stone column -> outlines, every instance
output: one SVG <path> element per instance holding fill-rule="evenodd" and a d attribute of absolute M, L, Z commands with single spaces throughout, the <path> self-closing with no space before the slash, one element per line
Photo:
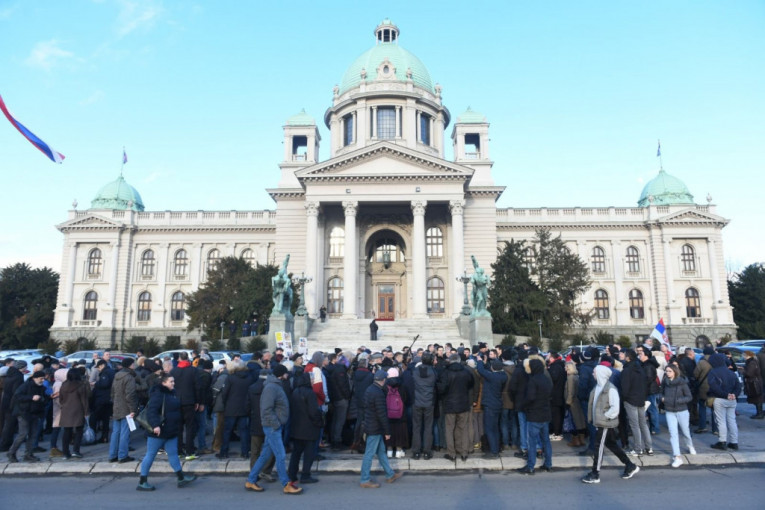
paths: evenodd
<path fill-rule="evenodd" d="M 413 318 L 423 318 L 427 317 L 426 300 L 426 251 L 424 218 L 427 205 L 427 201 L 420 200 L 410 202 L 413 214 L 412 271 L 412 285 L 411 289 L 413 298 Z"/>
<path fill-rule="evenodd" d="M 377 138 L 377 107 L 373 105 L 372 110 L 372 128 L 371 139 L 376 140 Z"/>
<path fill-rule="evenodd" d="M 116 241 L 110 244 L 112 252 L 109 286 L 109 304 L 110 308 L 116 308 L 116 291 L 118 274 L 119 254 L 121 244 L 119 236 Z"/>
<path fill-rule="evenodd" d="M 309 283 L 305 284 L 305 294 L 306 306 L 309 316 L 315 316 L 317 311 L 317 298 L 316 293 L 318 257 L 317 258 L 318 221 L 319 209 L 320 205 L 319 202 L 307 202 L 305 206 L 307 217 L 306 265 L 306 276 L 313 280 Z"/>
<path fill-rule="evenodd" d="M 613 268 L 615 289 L 613 298 L 614 308 L 614 318 L 612 323 L 615 325 L 620 325 L 620 312 L 624 307 L 620 304 L 624 300 L 623 283 L 623 263 L 621 255 L 621 243 L 618 241 L 611 241 L 613 260 Z"/>
<path fill-rule="evenodd" d="M 401 123 L 401 106 L 396 106 L 395 109 L 395 114 L 396 112 L 395 119 L 396 124 L 395 127 L 395 138 L 398 139 L 402 137 L 402 134 L 400 129 Z"/>
<path fill-rule="evenodd" d="M 666 316 L 664 316 L 665 320 L 665 325 L 671 323 L 671 311 L 675 304 L 674 286 L 673 284 L 672 265 L 670 239 L 662 238 L 663 252 L 666 290 L 667 300 Z M 659 318 L 663 318 L 660 310 L 659 312 Z"/>
<path fill-rule="evenodd" d="M 66 305 L 69 309 L 73 309 L 73 299 L 74 285 L 76 277 L 76 268 L 78 244 L 76 242 L 72 242 L 69 246 L 68 277 L 66 295 Z"/>
<path fill-rule="evenodd" d="M 358 269 L 358 264 L 356 232 L 356 217 L 358 205 L 358 201 L 345 201 L 342 203 L 345 216 L 345 236 L 344 259 L 344 286 L 343 290 L 344 296 L 344 316 L 350 318 L 356 318 L 356 300 Z"/>
<path fill-rule="evenodd" d="M 721 296 L 719 274 L 717 264 L 716 244 L 714 240 L 707 238 L 707 245 L 710 269 L 710 277 L 712 281 L 712 292 L 713 302 L 711 307 L 713 312 L 713 319 L 715 324 L 719 324 L 718 315 L 718 305 L 721 301 L 720 294 Z"/>
<path fill-rule="evenodd" d="M 452 220 L 452 241 L 451 246 L 452 250 L 450 263 L 452 276 L 449 283 L 453 287 L 452 297 L 452 307 L 454 316 L 459 316 L 464 302 L 464 286 L 455 280 L 462 275 L 464 270 L 464 233 L 463 210 L 465 202 L 462 200 L 452 200 L 449 204 Z"/>
<path fill-rule="evenodd" d="M 205 263 L 202 252 L 203 246 L 201 243 L 196 243 L 192 245 L 193 249 L 193 253 L 192 253 L 188 268 L 190 281 L 193 289 L 199 289 L 200 281 L 204 279 L 203 274 L 205 270 Z"/>

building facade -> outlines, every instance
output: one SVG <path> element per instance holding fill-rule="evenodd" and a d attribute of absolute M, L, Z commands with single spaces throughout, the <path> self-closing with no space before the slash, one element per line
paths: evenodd
<path fill-rule="evenodd" d="M 386 19 L 375 30 L 375 44 L 348 67 L 322 119 L 330 132 L 330 158 L 319 162 L 320 134 L 314 119 L 302 111 L 284 124 L 284 155 L 278 187 L 267 190 L 275 203 L 274 211 L 146 211 L 138 192 L 121 177 L 101 189 L 88 210 L 73 210 L 58 228 L 64 235 L 61 282 L 52 336 L 57 339 L 96 338 L 100 343 L 114 345 L 133 335 L 161 339 L 171 336 L 200 338 L 201 332 L 186 332 L 185 298 L 200 286 L 222 256 L 240 256 L 254 263 L 277 263 L 290 253 L 290 270 L 313 278 L 306 288 L 306 307 L 313 318 L 323 304 L 331 316 L 348 320 L 457 318 L 464 302 L 463 285 L 456 280 L 468 268 L 472 254 L 488 272 L 505 240 L 531 240 L 540 226 L 558 234 L 590 267 L 593 285 L 581 298 L 581 307 L 594 312 L 594 328 L 637 339 L 648 334 L 662 317 L 675 343 L 699 343 L 735 332 L 725 277 L 721 231 L 728 221 L 716 214 L 713 204 L 697 205 L 683 183 L 662 170 L 644 189 L 636 207 L 496 208 L 496 202 L 505 188 L 493 180 L 488 120 L 470 109 L 455 118 L 441 101 L 441 86 L 433 83 L 423 62 L 398 44 L 399 29 Z M 445 160 L 445 145 L 452 141 L 454 160 Z"/>

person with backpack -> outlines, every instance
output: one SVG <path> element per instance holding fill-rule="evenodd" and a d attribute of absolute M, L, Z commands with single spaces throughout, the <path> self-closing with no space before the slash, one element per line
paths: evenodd
<path fill-rule="evenodd" d="M 389 440 L 391 436 L 391 429 L 388 417 L 388 404 L 384 389 L 387 375 L 385 371 L 379 369 L 374 375 L 374 381 L 367 389 L 364 396 L 365 405 L 364 420 L 364 426 L 367 434 L 366 447 L 361 467 L 360 484 L 361 488 L 379 488 L 380 484 L 371 479 L 371 466 L 375 455 L 385 473 L 387 483 L 393 483 L 404 475 L 402 471 L 396 472 L 391 468 L 387 460 L 384 440 Z"/>
<path fill-rule="evenodd" d="M 388 458 L 403 458 L 405 455 L 405 451 L 409 446 L 408 428 L 405 413 L 404 411 L 408 397 L 406 390 L 403 385 L 398 368 L 393 367 L 387 370 L 387 380 L 386 407 L 391 430 L 390 439 L 385 441 L 387 448 L 387 454 Z"/>

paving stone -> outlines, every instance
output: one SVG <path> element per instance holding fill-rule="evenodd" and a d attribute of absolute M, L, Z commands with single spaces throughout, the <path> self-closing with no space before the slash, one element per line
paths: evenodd
<path fill-rule="evenodd" d="M 12 474 L 45 474 L 50 467 L 50 463 L 46 462 L 26 463 L 28 462 L 21 462 L 17 463 L 9 463 L 3 473 L 7 475 Z"/>
<path fill-rule="evenodd" d="M 250 473 L 250 468 L 249 461 L 244 459 L 233 459 L 228 461 L 225 472 L 228 473 Z M 222 460 L 221 463 L 225 463 Z"/>
<path fill-rule="evenodd" d="M 725 453 L 701 453 L 694 456 L 686 455 L 686 458 L 691 465 L 712 465 L 737 464 L 734 458 L 731 454 Z"/>
<path fill-rule="evenodd" d="M 65 461 L 61 462 L 52 462 L 47 472 L 49 474 L 64 474 L 68 473 L 75 474 L 87 474 L 91 472 L 96 463 L 94 462 L 70 461 Z"/>
<path fill-rule="evenodd" d="M 739 451 L 737 452 L 732 452 L 731 454 L 737 463 L 765 463 L 765 452 L 761 451 L 753 451 L 745 452 Z"/>
<path fill-rule="evenodd" d="M 227 472 L 227 462 L 223 461 L 204 461 L 197 460 L 193 461 L 186 461 L 182 463 L 184 472 L 197 473 L 223 473 Z"/>
<path fill-rule="evenodd" d="M 455 469 L 459 470 L 462 469 L 478 469 L 480 468 L 490 470 L 502 470 L 504 465 L 503 460 L 499 458 L 493 459 L 482 459 L 481 456 L 473 456 L 475 457 L 470 457 L 464 462 L 460 459 L 457 460 Z M 442 459 L 446 462 L 450 462 L 445 459 Z"/>
<path fill-rule="evenodd" d="M 108 473 L 135 473 L 137 470 L 138 462 L 121 463 L 97 462 L 94 466 L 91 472 L 95 474 Z M 155 470 L 153 466 L 151 470 Z"/>
<path fill-rule="evenodd" d="M 409 465 L 409 469 L 412 471 L 444 470 L 448 471 L 457 469 L 455 461 L 450 461 L 442 457 L 435 457 L 429 460 L 410 460 Z"/>

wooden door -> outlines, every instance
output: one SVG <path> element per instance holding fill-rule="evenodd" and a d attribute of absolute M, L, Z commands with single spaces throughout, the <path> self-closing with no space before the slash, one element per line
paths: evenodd
<path fill-rule="evenodd" d="M 378 307 L 377 320 L 395 320 L 395 289 L 393 285 L 380 285 L 378 288 Z"/>

